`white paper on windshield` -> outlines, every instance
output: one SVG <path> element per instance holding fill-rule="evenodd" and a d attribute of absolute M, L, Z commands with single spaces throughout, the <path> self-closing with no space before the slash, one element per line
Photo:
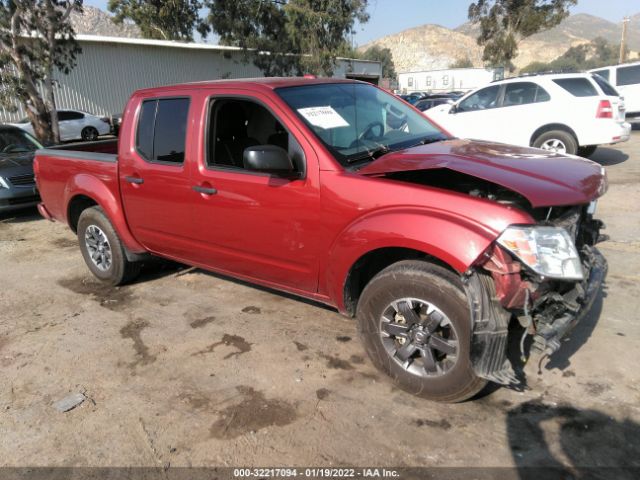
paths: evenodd
<path fill-rule="evenodd" d="M 350 126 L 343 117 L 330 106 L 320 106 L 318 107 L 311 107 L 298 109 L 298 112 L 308 121 L 313 125 L 325 129 L 330 129 Z"/>

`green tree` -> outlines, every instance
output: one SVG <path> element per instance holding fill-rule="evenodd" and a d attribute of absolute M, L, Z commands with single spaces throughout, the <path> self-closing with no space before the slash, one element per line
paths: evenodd
<path fill-rule="evenodd" d="M 246 55 L 252 58 L 255 65 L 267 76 L 308 73 L 330 75 L 334 70 L 336 58 L 343 49 L 348 37 L 352 32 L 356 22 L 364 23 L 369 19 L 366 9 L 368 0 L 206 0 L 205 5 L 210 9 L 206 22 L 219 36 L 222 44 L 242 47 Z"/>
<path fill-rule="evenodd" d="M 465 58 L 459 58 L 453 62 L 449 65 L 449 68 L 472 68 L 474 67 L 473 62 L 467 57 L 463 57 Z"/>
<path fill-rule="evenodd" d="M 121 23 L 125 20 L 132 20 L 140 29 L 143 37 L 152 39 L 186 41 L 193 41 L 193 30 L 199 30 L 201 34 L 206 35 L 207 29 L 200 19 L 199 12 L 203 5 L 199 0 L 174 0 L 170 1 L 158 0 L 108 0 L 108 10 L 115 14 L 114 19 L 115 23 Z"/>
<path fill-rule="evenodd" d="M 380 61 L 382 68 L 382 77 L 389 79 L 396 79 L 397 75 L 394 64 L 391 50 L 388 48 L 383 48 L 375 45 L 370 47 L 357 57 L 355 58 L 361 58 L 367 60 Z"/>
<path fill-rule="evenodd" d="M 512 61 L 517 56 L 519 43 L 525 38 L 556 26 L 569 15 L 569 7 L 576 4 L 578 0 L 479 0 L 469 6 L 468 17 L 473 22 L 478 22 L 480 27 L 480 33 L 477 40 L 479 45 L 484 47 L 483 60 L 493 66 L 503 66 L 510 71 L 516 69 Z"/>
<path fill-rule="evenodd" d="M 11 112 L 16 110 L 16 99 L 22 104 L 33 127 L 35 135 L 41 142 L 50 143 L 58 142 L 60 137 L 54 95 L 55 73 L 67 74 L 75 66 L 77 54 L 82 51 L 75 40 L 75 34 L 69 20 L 72 11 L 81 11 L 82 1 L 28 0 L 0 1 L 0 103 Z"/>

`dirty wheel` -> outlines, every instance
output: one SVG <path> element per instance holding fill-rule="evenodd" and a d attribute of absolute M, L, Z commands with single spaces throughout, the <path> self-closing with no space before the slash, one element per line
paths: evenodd
<path fill-rule="evenodd" d="M 95 276 L 106 283 L 113 285 L 123 284 L 133 279 L 140 272 L 140 264 L 127 260 L 124 248 L 112 225 L 100 207 L 92 207 L 83 211 L 78 222 L 77 233 L 81 251 L 86 264 Z"/>
<path fill-rule="evenodd" d="M 86 127 L 82 129 L 81 133 L 81 137 L 83 141 L 94 141 L 98 139 L 99 133 L 96 128 L 92 127 Z"/>
<path fill-rule="evenodd" d="M 597 149 L 597 145 L 592 145 L 590 146 L 583 146 L 578 148 L 577 153 L 578 155 L 582 157 L 587 158 L 591 157 L 595 152 Z"/>
<path fill-rule="evenodd" d="M 446 402 L 464 401 L 474 395 L 484 387 L 486 381 L 477 377 L 472 370 L 469 356 L 470 342 L 470 317 L 467 299 L 457 276 L 444 268 L 421 261 L 403 261 L 386 268 L 372 279 L 363 292 L 358 304 L 358 320 L 360 333 L 368 353 L 376 367 L 388 374 L 398 386 L 409 392 L 429 399 Z"/>
<path fill-rule="evenodd" d="M 543 133 L 536 138 L 533 143 L 533 147 L 540 148 L 551 152 L 574 155 L 577 153 L 578 146 L 574 137 L 568 132 L 560 130 L 554 130 Z"/>

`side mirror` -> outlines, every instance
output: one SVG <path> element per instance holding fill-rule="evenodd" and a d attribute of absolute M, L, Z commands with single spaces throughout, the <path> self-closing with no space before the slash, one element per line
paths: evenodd
<path fill-rule="evenodd" d="M 249 147 L 244 150 L 243 157 L 243 162 L 246 169 L 271 173 L 282 176 L 295 176 L 295 170 L 291 159 L 286 150 L 278 146 L 272 145 L 260 145 Z"/>
<path fill-rule="evenodd" d="M 450 111 L 449 109 L 449 114 L 455 114 L 457 111 L 457 105 L 455 104 L 451 104 Z"/>

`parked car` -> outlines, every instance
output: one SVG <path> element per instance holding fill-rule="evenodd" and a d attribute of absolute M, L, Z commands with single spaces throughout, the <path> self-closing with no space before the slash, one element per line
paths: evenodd
<path fill-rule="evenodd" d="M 626 108 L 626 119 L 635 122 L 640 122 L 640 62 L 635 62 L 626 64 L 611 66 L 598 69 L 590 70 L 590 72 L 598 75 L 607 80 L 610 84 L 615 86 L 616 90 L 624 97 Z"/>
<path fill-rule="evenodd" d="M 422 112 L 423 112 L 439 105 L 449 104 L 453 104 L 454 100 L 449 97 L 427 97 L 417 101 L 413 106 Z"/>
<path fill-rule="evenodd" d="M 422 92 L 415 92 L 408 94 L 404 95 L 400 95 L 401 98 L 407 102 L 413 105 L 419 101 L 427 96 L 427 94 Z"/>
<path fill-rule="evenodd" d="M 45 218 L 66 222 L 78 237 L 80 250 L 91 273 L 109 285 L 131 282 L 150 253 L 332 305 L 345 315 L 357 317 L 360 334 L 372 362 L 404 389 L 427 398 L 443 401 L 460 401 L 475 395 L 489 380 L 507 385 L 519 383 L 506 354 L 510 320 L 527 322 L 535 350 L 550 355 L 560 348 L 560 339 L 588 312 L 604 278 L 605 261 L 596 248 L 602 223 L 593 218 L 597 200 L 608 188 L 603 167 L 591 161 L 541 150 L 451 138 L 414 109 L 375 86 L 353 80 L 284 78 L 208 82 L 142 90 L 133 94 L 125 109 L 120 140 L 78 144 L 73 151 L 58 148 L 42 150 L 36 154 L 35 173 L 43 200 L 38 209 Z"/>
<path fill-rule="evenodd" d="M 84 112 L 77 110 L 58 110 L 58 117 L 60 133 L 60 139 L 63 141 L 76 140 L 80 139 L 84 141 L 94 141 L 101 135 L 108 135 L 111 131 L 111 127 L 109 117 L 100 117 Z M 24 130 L 33 135 L 34 133 L 33 128 L 28 118 L 25 118 L 17 123 L 11 124 Z"/>
<path fill-rule="evenodd" d="M 560 153 L 576 154 L 587 157 L 593 154 L 598 145 L 628 141 L 631 125 L 625 122 L 625 103 L 615 89 L 601 77 L 591 74 L 544 74 L 497 81 L 487 86 L 469 93 L 452 105 L 442 105 L 430 110 L 428 116 L 457 137 L 493 141 L 522 146 L 530 146 Z"/>
<path fill-rule="evenodd" d="M 11 210 L 37 205 L 40 199 L 36 187 L 33 171 L 33 161 L 35 151 L 43 147 L 36 139 L 26 132 L 13 126 L 1 125 L 0 130 L 0 212 L 5 212 Z"/>

